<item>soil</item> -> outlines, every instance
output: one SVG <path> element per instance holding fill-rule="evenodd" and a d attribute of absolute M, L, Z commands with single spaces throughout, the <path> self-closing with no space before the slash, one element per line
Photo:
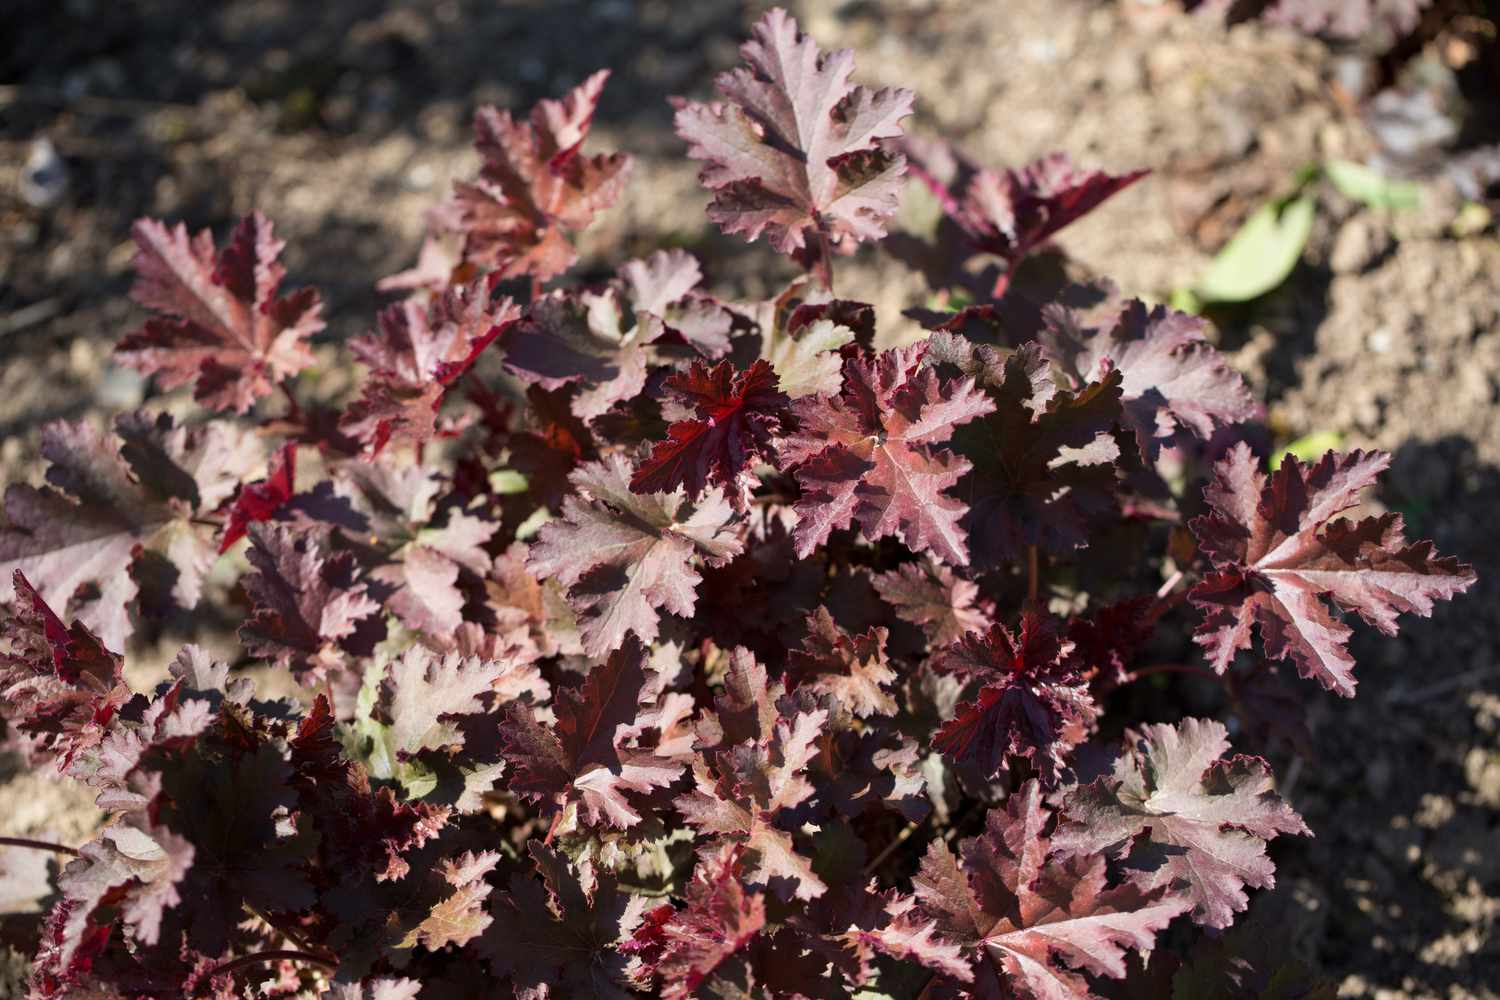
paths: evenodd
<path fill-rule="evenodd" d="M 725 239 L 706 228 L 694 168 L 671 132 L 669 94 L 704 94 L 764 4 L 652 0 L 383 2 L 12 0 L 0 78 L 0 480 L 35 476 L 37 430 L 46 419 L 96 417 L 139 404 L 151 387 L 108 362 L 111 343 L 141 315 L 127 300 L 130 220 L 147 214 L 225 231 L 236 216 L 258 206 L 277 222 L 293 284 L 318 284 L 329 301 L 328 345 L 361 330 L 380 303 L 372 282 L 413 262 L 425 209 L 474 164 L 466 121 L 482 102 L 519 108 L 563 90 L 600 65 L 614 68 L 591 142 L 638 156 L 627 199 L 584 238 L 583 276 L 606 273 L 616 260 L 670 244 L 692 248 L 724 295 L 759 295 L 785 273 L 766 250 Z M 1492 233 L 1451 237 L 1452 197 L 1433 186 L 1417 211 L 1377 212 L 1320 188 L 1318 222 L 1304 261 L 1287 284 L 1254 304 L 1216 315 L 1221 343 L 1267 401 L 1269 427 L 1283 441 L 1317 430 L 1342 433 L 1346 447 L 1384 447 L 1396 457 L 1377 502 L 1405 514 L 1414 534 L 1477 563 L 1480 585 L 1427 620 L 1406 621 L 1400 639 L 1359 634 L 1360 696 L 1347 702 L 1303 684 L 1316 721 L 1311 762 L 1275 761 L 1285 792 L 1318 836 L 1277 845 L 1279 910 L 1294 920 L 1296 948 L 1353 998 L 1497 997 L 1500 978 L 1500 549 L 1492 523 L 1500 498 L 1500 243 Z M 1332 157 L 1362 158 L 1371 140 L 1334 94 L 1335 55 L 1317 41 L 1251 24 L 1227 31 L 1156 5 L 1053 0 L 809 0 L 788 5 L 824 46 L 856 49 L 861 80 L 916 89 L 919 130 L 946 134 L 983 162 L 1012 165 L 1055 148 L 1107 170 L 1150 167 L 1154 174 L 1069 230 L 1060 242 L 1080 272 L 1109 275 L 1128 292 L 1159 298 L 1192 280 L 1247 212 L 1290 185 L 1299 166 Z M 0 770 L 0 832 L 82 840 L 98 818 L 86 794 L 8 762 Z M 920 281 L 895 262 L 865 254 L 840 267 L 840 293 L 877 302 L 890 341 L 915 335 L 898 313 L 923 299 Z M 43 137 L 62 155 L 68 186 L 53 206 L 36 209 L 20 197 L 19 169 Z M 141 678 L 150 678 L 182 638 L 132 651 Z M 0 994 L 14 977 L 0 962 Z"/>

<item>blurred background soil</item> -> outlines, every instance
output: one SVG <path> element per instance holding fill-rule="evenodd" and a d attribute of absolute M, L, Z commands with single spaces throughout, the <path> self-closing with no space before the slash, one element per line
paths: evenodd
<path fill-rule="evenodd" d="M 744 0 L 443 0 L 416 2 L 265 0 L 8 0 L 0 75 L 0 481 L 35 478 L 37 431 L 45 420 L 102 415 L 139 404 L 151 390 L 136 374 L 109 365 L 110 345 L 142 316 L 128 301 L 131 220 L 150 214 L 225 233 L 235 217 L 259 207 L 277 222 L 292 285 L 317 284 L 328 301 L 327 345 L 366 328 L 381 302 L 373 282 L 414 262 L 426 209 L 475 164 L 467 121 L 480 103 L 520 108 L 561 93 L 598 67 L 613 67 L 590 147 L 627 150 L 639 160 L 624 200 L 583 239 L 582 277 L 606 275 L 618 261 L 672 244 L 697 252 L 718 293 L 759 296 L 788 273 L 765 247 L 728 240 L 707 228 L 695 169 L 671 131 L 669 94 L 705 95 L 765 5 Z M 1269 426 L 1280 441 L 1321 430 L 1343 434 L 1345 447 L 1384 447 L 1396 455 L 1379 502 L 1405 513 L 1415 535 L 1477 563 L 1479 587 L 1391 640 L 1359 633 L 1360 697 L 1345 703 L 1304 682 L 1297 690 L 1314 704 L 1314 761 L 1275 767 L 1317 838 L 1277 842 L 1277 909 L 1295 922 L 1295 946 L 1353 998 L 1500 996 L 1500 416 L 1500 245 L 1491 229 L 1456 238 L 1452 195 L 1433 185 L 1416 211 L 1374 211 L 1322 188 L 1315 234 L 1292 280 L 1257 302 L 1216 315 L 1221 344 L 1267 402 Z M 1253 24 L 1228 30 L 1157 4 L 1043 0 L 810 0 L 786 4 L 823 46 L 856 48 L 859 80 L 917 90 L 916 131 L 943 134 L 989 165 L 1017 165 L 1053 149 L 1113 172 L 1147 166 L 1155 172 L 1062 236 L 1079 273 L 1111 276 L 1128 293 L 1160 298 L 1191 282 L 1248 212 L 1287 187 L 1299 166 L 1333 157 L 1363 159 L 1371 140 L 1335 84 L 1337 56 L 1319 41 Z M 96 819 L 86 793 L 0 763 L 0 832 L 82 840 Z M 840 267 L 840 294 L 877 301 L 889 340 L 913 335 L 898 312 L 923 300 L 921 281 L 899 264 L 867 253 Z M 57 151 L 67 181 L 50 208 L 28 204 L 18 179 L 43 138 Z M 158 669 L 164 651 L 143 649 L 141 672 Z"/>

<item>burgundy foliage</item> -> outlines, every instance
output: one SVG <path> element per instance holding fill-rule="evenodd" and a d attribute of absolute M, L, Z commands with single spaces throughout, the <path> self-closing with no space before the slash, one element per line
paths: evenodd
<path fill-rule="evenodd" d="M 627 157 L 582 152 L 605 73 L 521 119 L 491 108 L 478 115 L 482 171 L 439 213 L 421 265 L 383 287 L 411 292 L 346 347 L 358 381 L 341 397 L 312 404 L 309 338 L 322 327 L 316 292 L 281 293 L 280 243 L 256 214 L 224 246 L 150 220 L 139 222 L 136 299 L 159 314 L 120 342 L 120 357 L 201 404 L 188 418 L 127 412 L 105 427 L 55 422 L 40 430 L 45 482 L 10 484 L 0 525 L 0 718 L 7 743 L 35 766 L 87 784 L 111 819 L 54 873 L 16 846 L 0 854 L 0 890 L 33 898 L 56 892 L 45 915 L 8 917 L 7 934 L 33 933 L 32 997 L 152 998 L 325 995 L 350 1000 L 462 997 L 1095 997 L 1142 967 L 1183 969 L 1182 982 L 1282 982 L 1270 949 L 1235 953 L 1220 932 L 1275 878 L 1268 841 L 1310 831 L 1277 787 L 1260 733 L 1301 731 L 1302 702 L 1266 693 L 1279 668 L 1353 695 L 1350 611 L 1384 634 L 1472 585 L 1472 569 L 1404 536 L 1399 514 L 1348 517 L 1388 460 L 1358 451 L 1267 472 L 1247 445 L 1223 446 L 1259 408 L 1194 318 L 1110 296 L 1095 310 L 1038 306 L 1029 325 L 993 322 L 1021 306 L 1015 293 L 936 318 L 926 340 L 895 345 L 869 305 L 831 295 L 833 252 L 883 237 L 906 181 L 896 141 L 913 95 L 854 85 L 850 53 L 825 54 L 780 10 L 764 17 L 713 104 L 679 103 L 678 125 L 712 192 L 711 220 L 795 256 L 812 272 L 766 301 L 721 301 L 683 250 L 623 263 L 605 282 L 545 287 L 575 261 L 571 238 L 621 195 Z M 965 243 L 1012 262 L 1133 179 L 1081 172 L 1052 157 L 1021 171 L 980 174 L 949 199 Z M 141 641 L 197 627 L 200 603 L 239 634 L 229 663 L 189 644 L 153 688 L 126 681 Z M 1172 674 L 1138 665 L 1151 654 L 1189 655 L 1195 640 L 1229 690 L 1225 719 L 1177 718 Z M 276 699 L 259 698 L 243 669 L 287 671 Z M 524 305 L 499 293 L 513 276 L 534 280 Z"/>

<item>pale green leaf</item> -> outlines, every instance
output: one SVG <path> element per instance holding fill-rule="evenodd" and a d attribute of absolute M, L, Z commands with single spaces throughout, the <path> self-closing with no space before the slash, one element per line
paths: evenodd
<path fill-rule="evenodd" d="M 1420 201 L 1420 186 L 1415 182 L 1386 177 L 1374 168 L 1347 160 L 1330 160 L 1325 165 L 1326 176 L 1340 192 L 1351 199 L 1375 208 L 1408 209 L 1417 207 Z"/>
<path fill-rule="evenodd" d="M 1316 204 L 1311 194 L 1305 193 L 1289 199 L 1280 199 L 1267 204 L 1252 215 L 1215 258 L 1193 291 L 1202 302 L 1242 302 L 1254 299 L 1277 287 L 1286 279 L 1298 263 L 1312 227 Z"/>
<path fill-rule="evenodd" d="M 1305 462 L 1312 462 L 1321 458 L 1327 451 L 1340 449 L 1344 439 L 1340 433 L 1332 431 L 1317 431 L 1294 440 L 1274 453 L 1269 464 L 1271 470 L 1276 471 L 1288 455 Z"/>

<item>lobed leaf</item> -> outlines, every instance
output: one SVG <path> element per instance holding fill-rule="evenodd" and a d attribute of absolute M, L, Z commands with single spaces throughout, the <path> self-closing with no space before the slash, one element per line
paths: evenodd
<path fill-rule="evenodd" d="M 900 89 L 871 90 L 850 84 L 854 61 L 851 51 L 823 54 L 786 12 L 778 8 L 767 13 L 753 28 L 753 38 L 740 49 L 746 65 L 720 75 L 715 83 L 723 102 L 679 102 L 675 119 L 677 133 L 689 143 L 689 156 L 706 162 L 699 180 L 714 193 L 708 216 L 728 233 L 741 233 L 751 242 L 763 234 L 778 251 L 789 255 L 808 247 L 810 232 L 842 252 L 852 252 L 856 243 L 883 237 L 885 221 L 896 211 L 906 160 L 880 143 L 901 136 L 899 122 L 911 112 L 913 93 Z"/>
<path fill-rule="evenodd" d="M 211 409 L 243 412 L 314 361 L 306 340 L 324 328 L 318 292 L 309 288 L 287 296 L 278 295 L 285 268 L 277 261 L 286 244 L 274 236 L 272 222 L 257 212 L 241 220 L 224 249 L 216 253 L 211 233 L 205 230 L 190 238 L 183 223 L 172 228 L 152 219 L 140 219 L 132 229 L 138 252 L 134 260 L 137 276 L 131 295 L 137 303 L 162 314 L 119 341 L 115 354 L 120 361 L 158 379 L 164 389 L 193 383 L 195 399 Z"/>
<path fill-rule="evenodd" d="M 1250 648 L 1252 627 L 1260 628 L 1265 655 L 1274 660 L 1290 659 L 1301 674 L 1348 698 L 1355 692 L 1354 660 L 1346 646 L 1352 630 L 1331 614 L 1325 599 L 1340 609 L 1352 611 L 1386 635 L 1396 635 L 1399 613 L 1432 614 L 1433 603 L 1466 591 L 1476 578 L 1472 568 L 1456 559 L 1437 555 L 1430 542 L 1407 543 L 1402 516 L 1392 513 L 1357 520 L 1335 519 L 1358 503 L 1359 494 L 1390 464 L 1386 454 L 1355 452 L 1342 456 L 1330 452 L 1312 466 L 1288 457 L 1270 477 L 1262 473 L 1247 444 L 1240 444 L 1215 466 L 1215 480 L 1204 493 L 1211 511 L 1191 522 L 1201 548 L 1216 570 L 1188 594 L 1204 616 L 1194 636 L 1218 674 L 1226 671 L 1238 651 Z"/>

